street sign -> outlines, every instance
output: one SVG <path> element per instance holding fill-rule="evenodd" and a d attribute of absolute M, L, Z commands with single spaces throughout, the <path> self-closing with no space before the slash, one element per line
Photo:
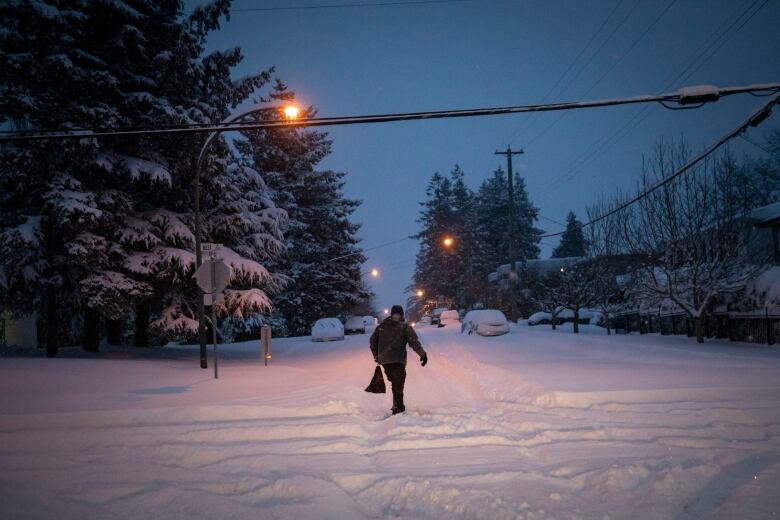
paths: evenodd
<path fill-rule="evenodd" d="M 221 259 L 204 261 L 194 274 L 198 285 L 204 293 L 218 293 L 225 289 L 229 283 L 230 269 Z"/>
<path fill-rule="evenodd" d="M 201 253 L 213 253 L 217 251 L 218 249 L 222 247 L 222 244 L 214 243 L 202 243 L 200 247 L 201 251 Z"/>

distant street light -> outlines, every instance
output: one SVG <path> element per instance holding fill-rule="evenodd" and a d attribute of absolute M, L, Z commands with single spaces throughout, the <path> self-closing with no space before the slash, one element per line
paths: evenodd
<path fill-rule="evenodd" d="M 389 315 L 390 312 L 389 309 L 385 308 L 383 312 L 384 312 L 385 315 Z"/>
<path fill-rule="evenodd" d="M 380 270 L 377 268 L 373 268 L 369 270 L 361 272 L 361 277 L 365 276 L 369 276 L 369 275 L 374 278 L 378 278 L 380 275 Z"/>
<path fill-rule="evenodd" d="M 284 113 L 285 117 L 289 120 L 292 120 L 297 119 L 299 112 L 299 108 L 294 105 L 290 105 L 284 108 Z"/>
<path fill-rule="evenodd" d="M 444 246 L 449 248 L 450 247 L 454 244 L 454 239 L 451 237 L 448 236 L 444 238 L 442 242 Z"/>
<path fill-rule="evenodd" d="M 233 129 L 229 125 L 250 115 L 258 113 L 276 113 L 285 116 L 287 120 L 296 119 L 299 109 L 293 105 L 288 105 L 284 107 L 255 107 L 230 116 L 223 121 L 220 128 L 210 133 L 200 151 L 195 168 L 195 175 L 193 181 L 194 192 L 195 242 L 196 268 L 202 265 L 201 239 L 200 179 L 204 160 L 209 147 L 218 136 L 224 131 Z M 200 360 L 201 368 L 207 368 L 205 313 L 203 298 L 199 296 L 198 311 L 198 324 L 200 348 Z"/>
<path fill-rule="evenodd" d="M 422 297 L 424 295 L 424 291 L 422 289 L 418 289 L 416 293 L 417 297 Z"/>

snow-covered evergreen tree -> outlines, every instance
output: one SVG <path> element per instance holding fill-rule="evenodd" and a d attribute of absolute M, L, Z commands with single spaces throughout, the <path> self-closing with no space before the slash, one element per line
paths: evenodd
<path fill-rule="evenodd" d="M 553 251 L 552 258 L 579 257 L 586 256 L 588 245 L 583 233 L 583 225 L 576 217 L 573 211 L 569 211 L 566 221 L 566 228 L 561 237 L 559 245 Z"/>
<path fill-rule="evenodd" d="M 273 193 L 274 204 L 287 214 L 288 219 L 283 226 L 285 254 L 269 263 L 271 270 L 285 276 L 286 288 L 272 298 L 276 313 L 286 319 L 289 333 L 293 335 L 309 334 L 311 326 L 319 317 L 342 315 L 370 297 L 361 281 L 361 265 L 366 260 L 358 245 L 357 232 L 360 226 L 350 221 L 350 217 L 361 202 L 345 198 L 343 191 L 345 173 L 315 170 L 316 166 L 330 151 L 331 142 L 324 133 L 305 129 L 271 129 L 245 133 L 245 139 L 235 144 L 252 167 L 260 173 Z M 287 101 L 294 101 L 296 95 L 278 79 L 270 94 L 259 101 L 278 105 Z M 257 119 L 279 118 L 279 113 L 270 112 L 256 114 Z M 316 112 L 310 107 L 301 112 L 303 117 L 312 117 Z"/>
<path fill-rule="evenodd" d="M 458 272 L 461 259 L 457 253 L 460 243 L 460 238 L 456 233 L 458 229 L 458 218 L 453 207 L 453 180 L 434 172 L 426 189 L 427 200 L 421 204 L 422 208 L 418 220 L 422 229 L 415 237 L 419 240 L 419 250 L 417 254 L 415 270 L 413 277 L 413 287 L 424 290 L 429 297 L 451 300 L 456 297 L 460 289 Z M 453 243 L 450 247 L 444 244 L 445 238 L 453 238 Z"/>
<path fill-rule="evenodd" d="M 481 184 L 477 193 L 478 219 L 478 227 L 481 240 L 484 245 L 484 252 L 479 269 L 483 275 L 495 270 L 498 265 L 509 262 L 508 253 L 508 231 L 509 227 L 508 204 L 508 190 L 506 173 L 499 167 L 493 175 Z M 515 219 L 515 229 L 513 235 L 518 256 L 517 260 L 536 259 L 539 254 L 538 242 L 541 231 L 534 226 L 539 210 L 531 203 L 522 177 L 515 172 L 514 177 Z"/>
<path fill-rule="evenodd" d="M 0 174 L 4 209 L 0 220 L 1 304 L 20 312 L 39 310 L 45 321 L 47 353 L 54 356 L 63 318 L 75 312 L 83 314 L 86 348 L 97 348 L 99 315 L 116 321 L 136 305 L 136 332 L 143 337 L 151 318 L 153 331 L 166 339 L 192 332 L 196 291 L 190 277 L 194 267 L 191 187 L 194 162 L 204 137 L 178 135 L 7 145 L 0 152 L 4 167 Z M 110 2 L 7 2 L 0 5 L 0 66 L 4 71 L 0 101 L 0 121 L 15 128 L 88 128 L 219 122 L 269 79 L 268 71 L 233 81 L 229 73 L 241 60 L 240 48 L 203 55 L 206 38 L 229 12 L 230 0 L 217 0 L 186 15 L 180 0 L 130 0 Z M 258 211 L 257 215 L 241 215 L 245 225 L 227 241 L 242 265 L 272 256 L 278 248 L 278 220 L 284 216 L 271 205 L 255 175 L 238 169 L 223 142 L 216 142 L 207 158 L 204 178 L 205 206 L 215 225 L 205 231 L 217 234 L 234 210 Z M 263 288 L 274 288 L 278 279 L 266 274 L 236 279 L 238 290 L 250 291 L 224 310 L 243 314 L 268 300 Z M 229 194 L 230 203 L 220 207 L 214 201 L 236 177 L 256 192 L 238 198 Z M 26 268 L 16 262 L 24 258 Z"/>

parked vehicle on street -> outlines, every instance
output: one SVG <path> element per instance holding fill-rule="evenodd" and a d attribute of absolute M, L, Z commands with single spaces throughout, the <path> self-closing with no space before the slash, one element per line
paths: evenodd
<path fill-rule="evenodd" d="M 592 311 L 588 309 L 582 308 L 579 312 L 579 324 L 598 323 L 602 318 L 601 313 Z M 557 307 L 555 314 L 555 324 L 558 325 L 565 323 L 574 321 L 574 311 L 570 309 L 562 307 Z M 538 312 L 531 315 L 527 322 L 529 326 L 548 324 L 552 324 L 552 313 L 546 312 Z"/>
<path fill-rule="evenodd" d="M 548 312 L 538 312 L 533 314 L 529 317 L 527 322 L 529 326 L 542 325 L 551 324 L 552 320 L 552 315 Z M 558 317 L 556 319 L 556 324 L 563 323 L 563 320 Z"/>
<path fill-rule="evenodd" d="M 344 326 L 344 330 L 345 334 L 365 334 L 366 329 L 365 325 L 364 318 L 360 316 L 351 316 L 348 317 Z"/>
<path fill-rule="evenodd" d="M 363 320 L 364 327 L 370 327 L 378 325 L 378 320 L 376 317 L 372 316 L 365 316 L 364 315 Z"/>
<path fill-rule="evenodd" d="M 344 327 L 338 318 L 322 318 L 317 321 L 312 328 L 311 337 L 312 335 L 312 341 L 335 341 L 344 339 Z"/>
<path fill-rule="evenodd" d="M 420 320 L 419 324 L 431 324 L 431 316 L 429 315 L 424 315 Z"/>
<path fill-rule="evenodd" d="M 431 319 L 431 325 L 439 325 L 440 321 L 440 317 L 441 313 L 447 310 L 446 308 L 436 308 L 432 310 Z"/>
<path fill-rule="evenodd" d="M 440 326 L 445 326 L 460 323 L 460 318 L 459 314 L 457 310 L 444 310 L 440 315 Z"/>
<path fill-rule="evenodd" d="M 470 310 L 463 319 L 461 327 L 461 332 L 470 334 L 475 333 L 482 336 L 496 336 L 508 333 L 510 329 L 509 324 L 504 314 L 500 310 L 490 309 Z"/>

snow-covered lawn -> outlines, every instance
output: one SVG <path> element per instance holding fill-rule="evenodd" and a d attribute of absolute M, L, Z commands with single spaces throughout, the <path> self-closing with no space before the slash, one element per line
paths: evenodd
<path fill-rule="evenodd" d="M 431 360 L 423 369 L 411 350 L 406 391 L 408 414 L 385 418 L 391 397 L 363 393 L 373 370 L 367 335 L 349 336 L 341 342 L 313 343 L 306 338 L 274 340 L 274 356 L 268 368 L 259 359 L 259 342 L 221 346 L 220 379 L 198 368 L 196 347 L 117 351 L 94 358 L 75 356 L 49 360 L 18 357 L 0 357 L 0 518 L 115 519 L 177 518 L 318 519 L 383 518 L 772 518 L 780 513 L 780 349 L 733 343 L 698 344 L 688 338 L 651 336 L 605 336 L 603 330 L 585 326 L 582 335 L 519 324 L 509 335 L 498 337 L 461 336 L 453 329 L 417 328 Z"/>

